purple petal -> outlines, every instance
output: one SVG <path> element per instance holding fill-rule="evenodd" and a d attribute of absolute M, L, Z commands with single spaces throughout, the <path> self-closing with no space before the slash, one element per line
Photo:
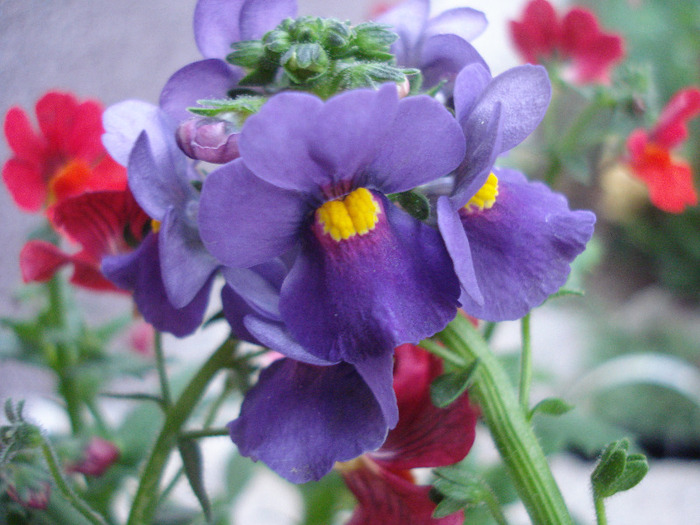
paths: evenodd
<path fill-rule="evenodd" d="M 564 284 L 570 271 L 570 264 L 584 249 L 593 232 L 595 216 L 589 211 L 570 211 L 564 197 L 551 191 L 546 185 L 538 182 L 529 182 L 518 172 L 503 169 L 496 172 L 499 179 L 499 194 L 493 208 L 480 212 L 462 215 L 461 219 L 469 241 L 475 271 L 484 300 L 483 307 L 464 295 L 461 299 L 466 312 L 477 318 L 492 321 L 514 320 L 523 316 L 534 307 L 539 305 Z"/>
<path fill-rule="evenodd" d="M 551 87 L 546 70 L 541 66 L 524 65 L 510 69 L 494 78 L 477 102 L 466 121 L 462 125 L 466 135 L 467 129 L 482 122 L 491 115 L 496 104 L 500 103 L 502 107 L 501 117 L 502 121 L 502 151 L 507 151 L 523 141 L 537 126 L 544 116 L 551 97 Z M 458 110 L 458 114 L 463 113 Z"/>
<path fill-rule="evenodd" d="M 133 290 L 135 302 L 143 318 L 158 330 L 171 333 L 178 337 L 183 337 L 195 331 L 201 324 L 208 301 L 212 280 L 205 285 L 188 305 L 180 309 L 174 308 L 168 299 L 161 276 L 157 236 L 150 233 L 135 251 L 126 255 L 105 257 L 102 262 L 102 270 L 105 276 L 124 289 Z"/>
<path fill-rule="evenodd" d="M 267 263 L 250 268 L 238 268 L 226 267 L 222 269 L 222 273 L 230 290 L 236 295 L 241 297 L 250 307 L 250 311 L 269 319 L 281 321 L 279 309 L 279 297 L 281 285 L 287 270 L 279 260 L 275 259 Z M 276 275 L 281 268 L 284 273 L 280 276 Z"/>
<path fill-rule="evenodd" d="M 231 44 L 241 40 L 240 29 L 240 17 L 243 6 L 248 0 L 198 0 L 195 8 L 194 19 L 194 32 L 197 45 L 203 56 L 207 58 L 224 58 L 231 50 Z"/>
<path fill-rule="evenodd" d="M 248 118 L 242 130 L 239 140 L 239 149 L 246 164 L 258 177 L 281 188 L 313 193 L 318 191 L 318 187 L 327 185 L 332 181 L 331 176 L 315 163 L 310 155 L 309 147 L 312 143 L 319 116 L 324 106 L 323 102 L 317 97 L 303 93 L 281 93 L 271 98 L 258 113 Z"/>
<path fill-rule="evenodd" d="M 108 107 L 103 114 L 103 124 L 106 131 L 101 140 L 110 155 L 123 166 L 127 166 L 130 154 L 139 136 L 144 130 L 157 141 L 161 134 L 160 130 L 164 125 L 163 118 L 158 107 L 152 104 L 137 100 L 128 100 Z M 163 143 L 153 145 L 156 151 L 161 151 L 167 149 Z"/>
<path fill-rule="evenodd" d="M 280 309 L 290 332 L 310 353 L 331 361 L 340 360 L 355 363 L 390 352 L 401 343 L 418 341 L 440 330 L 454 317 L 459 285 L 452 269 L 452 263 L 437 232 L 389 203 L 385 197 L 375 194 L 384 210 L 375 229 L 364 235 L 337 242 L 326 236 L 320 241 L 311 231 L 305 236 L 301 251 L 282 287 Z"/>
<path fill-rule="evenodd" d="M 463 161 L 455 171 L 455 183 L 450 199 L 453 209 L 457 210 L 466 204 L 472 196 L 476 194 L 486 181 L 501 150 L 502 133 L 501 104 L 496 104 L 490 117 L 484 121 L 470 127 L 465 130 L 469 135 L 465 135 L 467 150 Z"/>
<path fill-rule="evenodd" d="M 400 39 L 392 45 L 392 51 L 397 57 L 397 62 L 399 65 L 406 66 L 412 65 L 411 57 L 422 36 L 429 12 L 429 8 L 430 4 L 429 0 L 406 0 L 377 18 L 377 22 L 390 25 L 393 31 L 399 35 Z"/>
<path fill-rule="evenodd" d="M 240 40 L 256 40 L 261 39 L 264 34 L 273 29 L 285 18 L 296 18 L 297 12 L 297 4 L 296 0 L 267 0 L 264 2 L 257 0 L 247 0 L 242 7 L 240 17 Z"/>
<path fill-rule="evenodd" d="M 246 395 L 239 418 L 230 423 L 231 438 L 237 445 L 241 454 L 264 462 L 273 470 L 290 481 L 300 483 L 319 479 L 330 471 L 335 461 L 346 461 L 378 447 L 386 437 L 387 426 L 379 406 L 371 390 L 352 366 L 345 363 L 323 367 L 306 364 L 289 359 L 280 359 L 261 372 L 259 382 Z"/>
<path fill-rule="evenodd" d="M 189 304 L 204 286 L 208 283 L 219 264 L 206 250 L 199 237 L 196 225 L 189 221 L 174 209 L 170 208 L 163 220 L 159 234 L 159 249 L 161 256 L 161 270 L 164 284 L 171 304 L 177 308 L 182 308 Z"/>
<path fill-rule="evenodd" d="M 463 68 L 471 64 L 478 64 L 489 70 L 484 60 L 475 48 L 465 40 L 455 35 L 445 34 L 432 36 L 425 41 L 422 47 L 419 66 L 423 74 L 423 86 L 432 87 L 443 81 L 448 82 L 448 92 L 452 83 Z"/>
<path fill-rule="evenodd" d="M 207 176 L 201 194 L 198 218 L 201 239 L 208 250 L 227 266 L 248 267 L 263 263 L 285 252 L 296 243 L 299 231 L 309 209 L 305 199 L 297 193 L 278 188 L 254 176 L 239 159 L 217 169 Z"/>
<path fill-rule="evenodd" d="M 286 329 L 283 323 L 266 319 L 253 313 L 245 316 L 243 323 L 245 327 L 255 338 L 260 344 L 278 352 L 292 359 L 311 365 L 327 366 L 338 363 L 318 358 L 307 351 L 296 341 L 293 338 Z"/>
<path fill-rule="evenodd" d="M 473 303 L 483 306 L 484 300 L 477 281 L 468 239 L 460 220 L 458 212 L 454 211 L 447 197 L 438 198 L 437 213 L 438 224 L 441 234 L 454 265 L 454 269 L 459 279 L 463 292 L 469 296 Z"/>
<path fill-rule="evenodd" d="M 351 179 L 358 173 L 364 170 L 377 155 L 378 150 L 385 151 L 388 134 L 393 141 L 390 130 L 396 114 L 398 103 L 396 84 L 386 84 L 378 90 L 354 90 L 334 97 L 327 102 L 318 116 L 309 141 L 310 156 L 331 175 L 334 184 Z"/>
<path fill-rule="evenodd" d="M 208 99 L 217 99 L 226 98 L 229 90 L 237 86 L 238 81 L 242 78 L 242 72 L 237 68 L 230 66 L 224 61 L 216 59 L 209 59 L 192 63 L 180 69 L 169 78 L 161 93 L 159 102 L 160 106 L 174 121 L 179 122 L 190 118 L 194 115 L 186 109 L 190 107 L 197 107 L 197 100 Z"/>
<path fill-rule="evenodd" d="M 151 136 L 144 130 L 137 140 L 130 155 L 128 166 L 129 185 L 136 200 L 148 215 L 157 220 L 162 220 L 170 207 L 183 208 L 189 200 L 196 198 L 196 191 L 189 183 L 186 174 L 187 170 L 186 157 L 174 144 L 174 136 L 170 140 L 171 144 L 167 153 L 156 156 L 151 148 Z"/>
<path fill-rule="evenodd" d="M 493 79 L 487 66 L 478 62 L 473 62 L 464 67 L 459 73 L 456 79 L 453 95 L 457 120 L 461 123 L 469 116 L 481 96 Z"/>
<path fill-rule="evenodd" d="M 417 96 L 402 99 L 399 104 L 399 109 L 387 139 L 383 144 L 376 159 L 368 169 L 370 183 L 384 193 L 394 193 L 408 190 L 447 174 L 459 164 L 463 157 L 465 149 L 464 138 L 458 124 L 442 104 L 427 96 Z"/>
<path fill-rule="evenodd" d="M 393 386 L 393 376 L 394 362 L 392 353 L 384 353 L 384 354 L 355 363 L 355 368 L 372 391 L 376 399 L 380 406 L 386 422 L 389 428 L 394 428 L 398 422 L 399 416 L 396 397 Z"/>
<path fill-rule="evenodd" d="M 469 42 L 483 33 L 488 24 L 485 14 L 483 12 L 470 8 L 464 7 L 446 10 L 440 14 L 428 20 L 424 33 L 425 38 L 429 38 L 436 35 L 445 34 L 453 34 Z"/>

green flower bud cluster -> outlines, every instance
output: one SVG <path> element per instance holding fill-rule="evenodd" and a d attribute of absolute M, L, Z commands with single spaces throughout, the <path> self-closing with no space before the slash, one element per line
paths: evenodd
<path fill-rule="evenodd" d="M 399 37 L 384 25 L 371 22 L 364 23 L 354 27 L 348 22 L 307 16 L 296 19 L 286 19 L 275 29 L 265 34 L 261 40 L 236 42 L 232 46 L 233 52 L 227 56 L 228 62 L 246 69 L 248 73 L 240 82 L 240 86 L 252 86 L 263 87 L 269 92 L 275 92 L 285 89 L 301 89 L 313 92 L 325 98 L 339 91 L 361 87 L 373 87 L 387 81 L 404 82 L 406 75 L 419 74 L 416 70 L 401 69 L 395 65 L 390 45 Z"/>

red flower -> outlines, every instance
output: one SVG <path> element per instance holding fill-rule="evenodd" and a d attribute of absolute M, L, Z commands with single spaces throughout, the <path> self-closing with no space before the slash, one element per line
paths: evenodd
<path fill-rule="evenodd" d="M 53 207 L 51 215 L 53 224 L 64 236 L 80 245 L 82 250 L 72 255 L 66 254 L 53 244 L 37 240 L 28 242 L 23 248 L 20 254 L 20 268 L 25 282 L 50 280 L 59 268 L 70 263 L 75 267 L 71 282 L 79 286 L 102 291 L 116 291 L 123 292 L 103 276 L 100 269 L 103 256 L 128 252 L 134 248 L 131 244 L 141 242 L 150 219 L 137 204 L 128 188 L 122 191 L 98 191 L 67 198 Z"/>
<path fill-rule="evenodd" d="M 656 126 L 649 131 L 640 128 L 631 133 L 627 141 L 627 146 L 630 156 L 628 163 L 633 173 L 647 185 L 651 202 L 660 209 L 672 213 L 680 213 L 688 206 L 696 205 L 698 201 L 697 193 L 693 185 L 693 175 L 690 166 L 683 160 L 674 159 L 670 151 L 681 144 L 688 137 L 687 122 L 700 113 L 700 89 L 691 86 L 676 93 L 662 111 Z"/>
<path fill-rule="evenodd" d="M 20 107 L 12 107 L 5 117 L 4 130 L 8 143 L 14 154 L 3 166 L 2 175 L 7 188 L 18 206 L 27 211 L 38 211 L 42 208 L 59 202 L 68 197 L 88 191 L 105 190 L 124 190 L 127 182 L 125 169 L 108 156 L 101 142 L 103 130 L 101 119 L 102 107 L 98 102 L 89 100 L 81 103 L 70 93 L 48 92 L 36 103 L 36 112 L 40 133 L 35 131 L 26 113 Z"/>
<path fill-rule="evenodd" d="M 450 465 L 464 458 L 473 444 L 478 413 L 466 394 L 446 408 L 436 408 L 430 400 L 430 384 L 442 371 L 442 362 L 418 346 L 408 344 L 397 347 L 394 383 L 399 411 L 399 423 L 389 434 L 385 443 L 380 449 L 338 467 L 348 486 L 358 499 L 358 504 L 348 525 L 461 525 L 464 519 L 462 511 L 437 520 L 431 517 L 436 505 L 429 497 L 430 486 L 417 486 L 409 469 Z"/>
<path fill-rule="evenodd" d="M 110 441 L 97 437 L 93 437 L 88 444 L 84 451 L 81 461 L 67 468 L 67 472 L 78 472 L 91 477 L 99 477 L 103 475 L 109 467 L 119 459 L 120 453 L 119 449 Z"/>
<path fill-rule="evenodd" d="M 624 56 L 623 39 L 619 35 L 601 32 L 596 16 L 587 9 L 575 7 L 568 11 L 560 22 L 552 5 L 546 0 L 532 0 L 527 5 L 523 13 L 521 21 L 510 21 L 511 35 L 514 45 L 525 61 L 532 63 L 556 59 L 571 60 L 573 81 L 578 83 L 609 82 L 611 67 Z"/>

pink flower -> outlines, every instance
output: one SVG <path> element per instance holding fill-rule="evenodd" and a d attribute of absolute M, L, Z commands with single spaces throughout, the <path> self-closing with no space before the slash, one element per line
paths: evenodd
<path fill-rule="evenodd" d="M 110 441 L 97 437 L 93 437 L 88 444 L 83 453 L 83 456 L 80 462 L 70 466 L 66 470 L 69 472 L 78 472 L 91 477 L 99 477 L 103 475 L 110 466 L 111 466 L 119 459 L 120 453 L 119 449 Z"/>
<path fill-rule="evenodd" d="M 429 496 L 430 487 L 416 485 L 410 469 L 450 465 L 464 458 L 473 444 L 478 411 L 465 394 L 447 408 L 436 408 L 430 400 L 430 384 L 442 371 L 442 362 L 421 348 L 410 344 L 397 347 L 394 377 L 394 384 L 399 410 L 399 422 L 380 449 L 340 465 L 339 469 L 347 484 L 358 500 L 358 504 L 348 525 L 461 525 L 464 518 L 462 511 L 440 519 L 431 518 L 436 506 Z"/>
<path fill-rule="evenodd" d="M 572 65 L 570 73 L 574 82 L 582 84 L 587 83 L 607 83 L 610 78 L 610 72 L 613 66 L 622 59 L 624 53 L 622 37 L 616 34 L 602 32 L 595 15 L 587 9 L 576 7 L 569 10 L 560 21 L 553 7 L 547 0 L 531 0 L 526 6 L 520 21 L 510 21 L 511 36 L 517 50 L 526 62 L 535 64 L 551 60 L 570 60 Z"/>
<path fill-rule="evenodd" d="M 696 205 L 698 201 L 697 193 L 693 185 L 693 176 L 691 168 L 686 161 L 672 157 L 671 150 L 681 145 L 688 138 L 687 122 L 700 113 L 700 90 L 696 87 L 688 87 L 677 92 L 663 109 L 656 125 L 649 131 L 640 128 L 633 131 L 628 138 L 627 147 L 629 154 L 628 163 L 634 175 L 640 179 L 648 186 L 650 202 L 660 209 L 672 213 L 680 213 L 688 206 Z"/>
<path fill-rule="evenodd" d="M 101 142 L 102 129 L 102 107 L 98 102 L 90 100 L 81 103 L 70 93 L 48 92 L 36 103 L 36 114 L 39 126 L 39 133 L 34 129 L 26 113 L 17 106 L 11 108 L 5 116 L 4 130 L 8 143 L 14 154 L 4 165 L 2 171 L 3 179 L 16 204 L 24 210 L 34 212 L 74 195 L 87 191 L 106 190 L 125 190 L 127 183 L 126 170 L 109 157 Z"/>

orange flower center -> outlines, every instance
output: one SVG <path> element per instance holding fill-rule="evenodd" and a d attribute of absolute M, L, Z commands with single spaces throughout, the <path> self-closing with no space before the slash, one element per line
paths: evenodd
<path fill-rule="evenodd" d="M 92 170 L 86 161 L 79 159 L 73 159 L 62 166 L 49 181 L 49 199 L 50 203 L 60 201 L 66 198 L 83 192 L 92 173 Z"/>

